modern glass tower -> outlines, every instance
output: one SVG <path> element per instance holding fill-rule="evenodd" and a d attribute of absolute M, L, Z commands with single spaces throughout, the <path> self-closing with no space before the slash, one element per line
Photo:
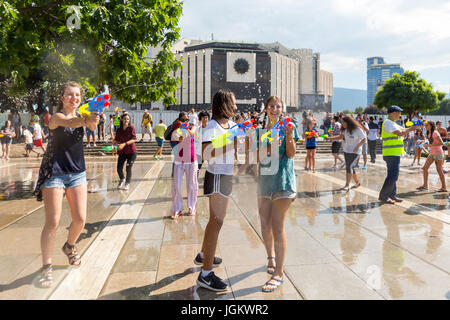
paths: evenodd
<path fill-rule="evenodd" d="M 383 57 L 371 57 L 367 59 L 367 106 L 372 105 L 375 97 L 376 92 L 383 86 L 386 80 L 392 78 L 394 73 L 398 73 L 402 75 L 404 71 L 400 66 L 400 64 L 386 64 Z"/>

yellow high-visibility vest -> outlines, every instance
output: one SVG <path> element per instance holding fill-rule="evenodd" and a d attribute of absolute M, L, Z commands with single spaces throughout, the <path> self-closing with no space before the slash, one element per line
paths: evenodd
<path fill-rule="evenodd" d="M 401 156 L 404 152 L 404 148 L 403 137 L 397 135 L 393 133 L 387 133 L 384 129 L 385 124 L 388 119 L 383 120 L 382 129 L 382 150 L 383 156 Z M 402 131 L 403 128 L 396 123 L 394 121 L 394 124 L 399 131 Z"/>

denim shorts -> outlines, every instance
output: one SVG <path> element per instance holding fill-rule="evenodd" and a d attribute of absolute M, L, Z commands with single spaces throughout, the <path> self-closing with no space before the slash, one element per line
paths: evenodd
<path fill-rule="evenodd" d="M 86 129 L 86 134 L 88 138 L 90 136 L 95 137 L 96 132 L 94 131 L 96 130 L 91 130 L 87 128 Z"/>
<path fill-rule="evenodd" d="M 158 137 L 155 138 L 157 143 L 158 147 L 163 147 L 164 141 L 164 140 Z"/>
<path fill-rule="evenodd" d="M 71 188 L 82 185 L 87 184 L 86 176 L 86 172 L 84 170 L 83 172 L 70 174 L 66 174 L 53 176 L 42 185 L 42 187 L 51 188 Z"/>
<path fill-rule="evenodd" d="M 258 197 L 262 199 L 269 199 L 273 201 L 280 199 L 295 199 L 297 195 L 297 193 L 290 190 L 286 190 L 282 191 L 273 193 L 265 194 L 259 194 Z"/>

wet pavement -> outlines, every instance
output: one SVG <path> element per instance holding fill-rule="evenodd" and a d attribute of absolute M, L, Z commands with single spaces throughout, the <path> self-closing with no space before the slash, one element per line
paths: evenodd
<path fill-rule="evenodd" d="M 252 176 L 242 176 L 233 186 L 233 196 L 219 239 L 216 255 L 223 258 L 223 264 L 214 271 L 231 286 L 225 293 L 215 293 L 196 286 L 199 269 L 192 261 L 200 249 L 209 215 L 208 198 L 203 196 L 203 169 L 200 174 L 197 213 L 194 217 L 184 215 L 175 221 L 171 220 L 171 161 L 143 161 L 135 163 L 133 180 L 129 192 L 116 191 L 117 178 L 114 159 L 89 160 L 87 172 L 89 184 L 87 224 L 77 245 L 82 256 L 83 266 L 78 269 L 71 269 L 60 249 L 66 238 L 71 217 L 65 200 L 53 258 L 55 287 L 47 290 L 35 287 L 36 272 L 41 266 L 39 238 L 44 221 L 44 207 L 29 195 L 37 175 L 40 161 L 32 160 L 0 164 L 0 299 L 169 299 L 192 300 L 237 299 L 241 300 L 264 299 L 450 299 L 450 236 L 448 194 L 432 192 L 441 186 L 434 168 L 430 170 L 430 191 L 415 191 L 422 183 L 421 167 L 408 167 L 410 159 L 403 159 L 397 188 L 399 196 L 406 201 L 400 205 L 381 204 L 376 198 L 385 178 L 384 162 L 380 158 L 366 170 L 357 170 L 362 186 L 347 193 L 338 190 L 345 182 L 345 170 L 331 170 L 331 156 L 318 156 L 316 174 L 303 170 L 304 156 L 296 159 L 298 194 L 286 218 L 287 249 L 284 286 L 274 293 L 261 293 L 261 287 L 269 278 L 266 269 L 267 257 L 261 238 L 256 196 L 256 183 Z"/>

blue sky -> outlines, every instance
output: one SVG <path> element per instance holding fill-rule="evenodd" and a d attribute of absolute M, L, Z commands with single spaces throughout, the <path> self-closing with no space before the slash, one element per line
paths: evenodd
<path fill-rule="evenodd" d="M 215 40 L 247 41 L 268 43 L 278 41 L 289 48 L 309 48 L 321 53 L 321 68 L 334 73 L 334 87 L 366 89 L 366 58 L 372 56 L 383 56 L 388 63 L 400 63 L 405 70 L 417 70 L 425 80 L 433 83 L 434 87 L 442 91 L 450 92 L 450 2 L 445 0 L 371 0 L 191 0 L 185 0 L 180 26 L 182 37 L 194 39 L 210 40 L 213 32 Z"/>

